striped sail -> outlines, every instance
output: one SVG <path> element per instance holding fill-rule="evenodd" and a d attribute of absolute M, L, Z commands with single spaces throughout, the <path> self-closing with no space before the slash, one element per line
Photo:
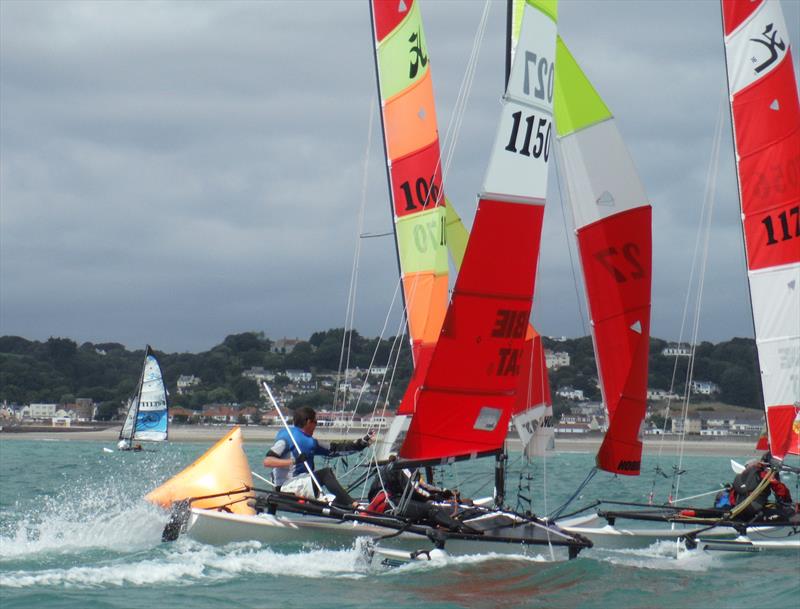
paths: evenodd
<path fill-rule="evenodd" d="M 722 9 L 728 77 L 745 250 L 770 449 L 774 457 L 781 459 L 787 454 L 800 454 L 800 107 L 787 30 L 778 0 L 745 1 L 722 0 Z"/>
<path fill-rule="evenodd" d="M 442 190 L 440 152 L 429 57 L 418 3 L 414 0 L 371 0 L 371 5 L 379 92 L 381 100 L 384 146 L 389 180 L 396 241 L 415 371 L 397 414 L 405 415 L 413 411 L 415 397 L 439 335 L 447 306 L 448 292 L 448 265 L 445 226 L 445 201 Z"/>
<path fill-rule="evenodd" d="M 652 257 L 651 211 L 642 185 L 610 112 L 559 37 L 556 55 L 555 117 L 558 134 L 558 158 L 573 216 L 592 328 L 592 334 L 601 388 L 608 415 L 608 429 L 597 456 L 597 467 L 613 473 L 639 475 L 642 449 L 641 427 L 645 416 L 648 367 Z"/>
<path fill-rule="evenodd" d="M 129 401 L 128 412 L 119 437 L 126 440 L 163 441 L 167 440 L 168 430 L 168 406 L 166 389 L 159 364 L 149 345 L 147 345 L 142 374 L 136 393 Z"/>
<path fill-rule="evenodd" d="M 443 326 L 424 380 L 419 389 L 414 414 L 399 455 L 407 460 L 428 461 L 493 454 L 502 449 L 516 398 L 532 301 L 546 191 L 552 126 L 553 73 L 557 16 L 555 2 L 530 0 L 525 6 L 517 53 L 502 106 L 500 122 L 471 233 Z"/>

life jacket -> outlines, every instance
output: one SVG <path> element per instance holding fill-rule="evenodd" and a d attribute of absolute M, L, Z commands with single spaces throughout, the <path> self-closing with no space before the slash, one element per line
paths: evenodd
<path fill-rule="evenodd" d="M 381 490 L 373 497 L 366 509 L 369 512 L 380 513 L 384 513 L 388 506 L 388 497 L 385 491 Z"/>

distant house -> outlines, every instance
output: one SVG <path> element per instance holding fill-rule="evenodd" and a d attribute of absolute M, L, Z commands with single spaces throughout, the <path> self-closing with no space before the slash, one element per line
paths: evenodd
<path fill-rule="evenodd" d="M 680 344 L 671 344 L 664 348 L 661 353 L 663 356 L 672 357 L 687 357 L 691 356 L 691 348 L 688 346 L 684 346 Z"/>
<path fill-rule="evenodd" d="M 561 388 L 555 393 L 558 395 L 565 398 L 580 401 L 586 400 L 583 390 L 574 388 L 570 386 L 565 387 Z"/>
<path fill-rule="evenodd" d="M 290 354 L 298 344 L 303 341 L 297 338 L 293 339 L 285 338 L 278 339 L 272 343 L 270 349 L 272 353 L 281 354 Z"/>
<path fill-rule="evenodd" d="M 667 390 L 659 389 L 653 389 L 647 388 L 647 400 L 658 401 L 674 400 L 679 399 L 678 395 Z"/>
<path fill-rule="evenodd" d="M 270 370 L 266 370 L 262 367 L 251 367 L 251 368 L 242 372 L 241 376 L 255 381 L 260 384 L 263 381 L 272 382 L 275 378 L 275 373 Z"/>
<path fill-rule="evenodd" d="M 581 434 L 588 434 L 591 430 L 590 425 L 586 423 L 566 423 L 558 423 L 555 427 L 555 433 L 560 434 L 568 434 L 572 435 Z"/>
<path fill-rule="evenodd" d="M 183 394 L 188 392 L 194 387 L 201 383 L 201 379 L 192 375 L 180 375 L 177 381 L 177 390 L 178 394 Z"/>
<path fill-rule="evenodd" d="M 56 415 L 57 407 L 59 405 L 52 403 L 32 403 L 29 407 L 29 412 L 28 416 L 33 419 L 50 419 Z"/>
<path fill-rule="evenodd" d="M 292 382 L 307 382 L 311 381 L 312 375 L 310 371 L 293 369 L 287 370 L 285 374 Z"/>
<path fill-rule="evenodd" d="M 702 395 L 710 395 L 719 393 L 720 389 L 718 385 L 710 381 L 692 381 L 690 385 L 691 391 L 693 394 Z"/>
<path fill-rule="evenodd" d="M 547 349 L 545 349 L 545 361 L 547 369 L 557 369 L 561 367 L 565 367 L 570 365 L 570 355 L 566 352 L 558 352 Z"/>
<path fill-rule="evenodd" d="M 372 376 L 383 376 L 387 374 L 388 368 L 387 366 L 373 366 L 368 373 Z"/>
<path fill-rule="evenodd" d="M 671 421 L 671 429 L 673 433 L 700 434 L 702 429 L 702 422 L 700 418 L 687 418 L 684 425 L 684 418 L 673 418 Z"/>

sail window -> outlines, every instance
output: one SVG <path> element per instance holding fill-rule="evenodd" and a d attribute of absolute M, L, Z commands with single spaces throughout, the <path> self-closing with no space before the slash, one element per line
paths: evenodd
<path fill-rule="evenodd" d="M 496 428 L 497 424 L 500 419 L 503 412 L 501 408 L 487 406 L 483 406 L 480 411 L 474 425 L 475 430 L 492 432 Z"/>

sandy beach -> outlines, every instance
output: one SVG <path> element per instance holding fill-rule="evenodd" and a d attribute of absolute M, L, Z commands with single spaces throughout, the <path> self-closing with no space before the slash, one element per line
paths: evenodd
<path fill-rule="evenodd" d="M 66 431 L 0 432 L 0 442 L 23 440 L 94 441 L 115 444 L 119 433 L 119 427 L 111 427 L 106 429 L 93 431 Z M 755 438 L 749 438 L 737 441 L 695 437 L 684 441 L 684 453 L 688 455 L 709 455 L 756 456 Z M 227 426 L 181 426 L 175 425 L 170 428 L 170 441 L 210 444 L 221 438 L 231 428 Z M 596 452 L 602 440 L 600 434 L 591 437 L 577 438 L 556 436 L 556 448 L 558 452 Z M 674 454 L 678 449 L 679 443 L 676 437 L 654 438 L 645 438 L 644 450 L 645 454 L 670 453 Z M 249 443 L 267 443 L 273 439 L 279 428 L 262 426 L 242 426 L 244 440 Z M 342 438 L 344 434 L 318 429 L 314 436 L 320 439 Z M 518 442 L 513 438 L 508 439 L 513 450 Z M 351 432 L 348 437 L 355 437 L 364 432 Z"/>

